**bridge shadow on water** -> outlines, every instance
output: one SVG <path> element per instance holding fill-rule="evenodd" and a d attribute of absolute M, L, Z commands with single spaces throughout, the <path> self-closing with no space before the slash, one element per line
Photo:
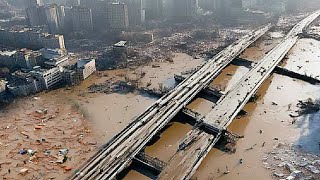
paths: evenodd
<path fill-rule="evenodd" d="M 295 145 L 300 150 L 310 153 L 318 155 L 320 155 L 320 111 L 316 113 L 310 114 L 302 116 L 297 123 L 297 128 L 300 128 L 300 136 Z"/>
<path fill-rule="evenodd" d="M 116 178 L 117 180 L 121 180 L 125 178 L 128 174 L 129 172 L 134 171 L 138 172 L 138 173 L 142 174 L 142 175 L 154 180 L 158 178 L 156 177 L 160 174 L 151 170 L 146 167 L 139 165 L 141 164 L 137 164 L 134 162 L 132 162 L 129 166 L 120 173 L 119 174 Z"/>

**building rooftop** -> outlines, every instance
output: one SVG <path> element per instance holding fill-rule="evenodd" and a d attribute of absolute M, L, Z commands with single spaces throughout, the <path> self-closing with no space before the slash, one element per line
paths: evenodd
<path fill-rule="evenodd" d="M 114 44 L 114 47 L 125 47 L 127 42 L 128 41 L 119 41 L 118 43 Z"/>
<path fill-rule="evenodd" d="M 13 51 L 0 51 L 0 55 L 3 56 L 10 56 L 14 55 L 17 51 L 15 50 Z"/>
<path fill-rule="evenodd" d="M 85 65 L 95 59 L 79 59 L 77 62 L 77 68 L 81 68 Z"/>

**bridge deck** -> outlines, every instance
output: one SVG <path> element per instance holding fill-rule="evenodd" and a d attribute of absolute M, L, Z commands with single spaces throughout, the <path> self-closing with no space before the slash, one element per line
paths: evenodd
<path fill-rule="evenodd" d="M 253 68 L 224 96 L 218 101 L 216 105 L 203 119 L 204 123 L 216 131 L 219 134 L 214 138 L 202 131 L 190 134 L 186 137 L 192 137 L 192 143 L 188 144 L 188 146 L 183 149 L 179 149 L 169 162 L 167 166 L 159 176 L 159 179 L 190 179 L 192 175 L 210 150 L 219 139 L 222 132 L 232 121 L 264 81 L 271 73 L 272 71 L 283 58 L 286 54 L 293 46 L 297 42 L 299 33 L 320 15 L 320 11 L 318 11 L 311 15 L 296 25 L 283 41 L 271 51 Z M 202 153 L 196 153 L 198 149 Z M 199 137 L 195 137 L 197 133 Z"/>
<path fill-rule="evenodd" d="M 158 177 L 158 179 L 163 180 L 168 180 L 166 179 L 174 180 L 189 179 L 200 164 L 202 160 L 211 149 L 217 141 L 219 136 L 214 136 L 197 129 L 195 129 L 190 131 L 186 137 L 182 142 L 178 151 L 169 162 L 170 165 L 165 168 Z"/>
<path fill-rule="evenodd" d="M 112 179 L 127 166 L 127 165 L 156 134 L 183 108 L 202 90 L 207 87 L 212 80 L 235 58 L 251 44 L 264 34 L 270 29 L 271 25 L 268 25 L 245 36 L 241 39 L 232 44 L 211 59 L 192 75 L 186 79 L 167 94 L 161 98 L 138 117 L 126 128 L 110 141 L 101 151 L 79 170 L 71 179 Z"/>
<path fill-rule="evenodd" d="M 319 16 L 320 12 L 319 10 L 306 18 L 300 22 L 295 26 L 293 28 L 286 37 L 259 62 L 224 96 L 218 101 L 216 106 L 206 116 L 203 120 L 206 125 L 214 129 L 222 130 L 226 128 L 232 121 L 262 84 L 269 76 L 275 68 L 299 39 L 298 35 L 312 22 Z"/>

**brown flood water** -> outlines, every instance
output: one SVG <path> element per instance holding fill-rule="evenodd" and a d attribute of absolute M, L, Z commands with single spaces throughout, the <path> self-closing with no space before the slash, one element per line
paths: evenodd
<path fill-rule="evenodd" d="M 246 74 L 249 70 L 249 69 L 245 67 L 232 65 L 228 65 L 221 73 L 218 77 L 214 79 L 214 81 L 208 86 L 214 87 L 222 91 L 227 92 Z"/>
<path fill-rule="evenodd" d="M 291 124 L 292 120 L 288 114 L 294 112 L 295 104 L 301 99 L 305 99 L 309 97 L 317 98 L 320 91 L 320 88 L 301 81 L 294 81 L 290 78 L 278 75 L 275 75 L 274 77 L 265 82 L 258 92 L 257 94 L 260 95 L 260 99 L 255 103 L 250 103 L 246 105 L 244 109 L 249 113 L 249 116 L 237 119 L 230 125 L 229 130 L 240 135 L 244 135 L 246 137 L 238 141 L 237 146 L 237 150 L 235 154 L 226 154 L 216 149 L 212 150 L 201 165 L 194 177 L 201 179 L 206 179 L 210 176 L 221 179 L 255 179 L 259 178 L 268 179 L 272 178 L 269 173 L 262 165 L 261 159 L 265 152 L 270 151 L 276 142 L 284 142 L 289 143 L 297 141 L 299 137 L 301 129 L 296 128 L 296 126 Z M 226 168 L 227 165 L 231 173 L 227 175 L 222 175 Z M 288 104 L 292 104 L 293 110 L 288 111 Z M 243 164 L 239 164 L 239 159 L 243 159 Z M 272 102 L 279 104 L 276 106 L 272 106 Z M 274 141 L 273 138 L 278 138 L 280 141 Z M 254 146 L 253 150 L 246 150 L 253 146 Z M 264 147 L 262 147 L 263 142 L 266 142 Z M 262 134 L 260 134 L 259 130 L 262 130 Z M 220 173 L 218 173 L 218 169 L 220 169 Z M 270 80 L 272 81 L 270 85 Z"/>
<path fill-rule="evenodd" d="M 286 63 L 285 68 L 301 74 L 305 74 L 309 76 L 315 77 L 320 80 L 320 72 L 319 68 L 320 62 L 320 42 L 316 40 L 312 39 L 302 39 L 298 41 L 298 43 L 293 47 L 292 52 L 288 54 L 289 59 Z"/>
<path fill-rule="evenodd" d="M 268 52 L 273 48 L 280 42 L 283 35 L 281 32 L 269 32 L 253 44 L 243 52 L 240 56 L 240 58 L 241 58 L 256 62 L 260 61 L 265 55 Z"/>
<path fill-rule="evenodd" d="M 279 75 L 272 75 L 263 85 L 257 93 L 260 97 L 256 103 L 248 103 L 244 109 L 249 115 L 235 120 L 228 128 L 230 131 L 240 135 L 244 135 L 245 138 L 239 140 L 236 147 L 237 151 L 233 154 L 226 153 L 215 148 L 211 150 L 193 177 L 195 179 L 220 179 L 224 180 L 243 179 L 273 179 L 269 170 L 264 168 L 261 160 L 265 153 L 271 151 L 273 146 L 279 142 L 292 143 L 297 143 L 303 130 L 298 125 L 292 124 L 293 119 L 288 115 L 296 110 L 295 106 L 299 100 L 303 100 L 309 98 L 319 98 L 320 87 L 312 85 L 302 81 Z M 180 130 L 180 126 L 173 125 L 163 133 L 167 133 L 175 132 L 175 135 L 161 137 L 159 141 L 147 148 L 147 153 L 166 161 L 172 156 L 178 145 L 179 141 L 178 137 L 183 138 L 184 131 Z M 217 77 L 211 85 L 227 92 L 248 70 L 247 68 L 230 65 Z M 189 108 L 198 112 L 203 115 L 210 111 L 214 103 L 202 98 L 198 98 L 187 106 Z M 257 53 L 251 54 L 246 50 L 247 58 L 253 60 L 257 58 L 263 57 L 264 53 L 273 47 L 267 49 L 261 50 L 259 56 Z M 298 48 L 291 50 L 289 61 L 294 61 L 294 53 L 298 54 L 302 52 L 296 52 Z M 125 177 L 128 179 L 136 179 L 140 176 L 131 172 Z M 226 167 L 231 172 L 226 175 L 222 173 L 226 171 Z M 240 159 L 243 159 L 243 164 L 238 163 Z M 272 105 L 274 101 L 278 105 Z M 290 105 L 291 110 L 287 110 Z M 270 43 L 274 46 L 276 44 Z M 273 140 L 276 138 L 280 140 Z"/>

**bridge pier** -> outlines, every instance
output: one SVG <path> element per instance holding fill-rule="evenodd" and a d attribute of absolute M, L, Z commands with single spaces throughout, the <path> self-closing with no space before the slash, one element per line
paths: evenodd
<path fill-rule="evenodd" d="M 320 79 L 319 79 L 305 75 L 298 73 L 282 67 L 280 66 L 276 66 L 274 70 L 275 73 L 286 76 L 297 79 L 302 80 L 311 84 L 316 84 L 320 83 Z M 252 62 L 252 61 L 241 58 L 236 58 L 230 63 L 237 66 L 242 66 L 250 68 L 255 66 L 256 63 Z M 320 39 L 320 36 L 319 37 Z"/>
<path fill-rule="evenodd" d="M 143 152 L 138 153 L 133 159 L 133 162 L 138 164 L 156 173 L 156 174 L 160 174 L 161 172 L 167 164 L 164 162 Z"/>

